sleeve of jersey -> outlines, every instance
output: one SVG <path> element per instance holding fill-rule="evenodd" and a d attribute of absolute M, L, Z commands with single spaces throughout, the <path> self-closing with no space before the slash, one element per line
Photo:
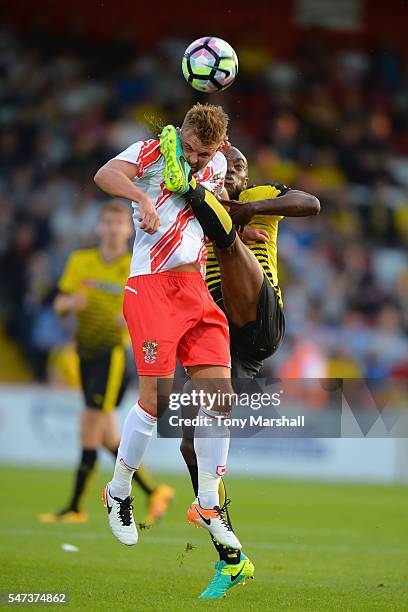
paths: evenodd
<path fill-rule="evenodd" d="M 207 172 L 204 169 L 203 180 L 199 180 L 200 184 L 206 189 L 211 192 L 217 197 L 219 197 L 223 191 L 225 178 L 227 170 L 227 162 L 225 157 L 222 153 L 218 152 L 214 158 L 212 162 L 213 164 L 210 175 L 207 179 L 206 176 Z"/>
<path fill-rule="evenodd" d="M 269 197 L 272 198 L 279 197 L 284 195 L 290 191 L 290 188 L 283 184 L 273 183 L 269 185 L 271 192 L 271 193 Z M 283 219 L 285 217 L 281 215 L 276 215 L 276 219 L 279 221 Z"/>
<path fill-rule="evenodd" d="M 66 265 L 63 273 L 59 281 L 58 286 L 59 291 L 63 293 L 72 293 L 78 290 L 80 286 L 80 280 L 78 272 L 78 263 L 77 256 L 74 252 L 69 258 Z"/>
<path fill-rule="evenodd" d="M 149 140 L 139 141 L 131 145 L 126 149 L 117 155 L 114 159 L 131 163 L 137 165 L 137 171 L 136 175 L 138 178 L 142 177 L 146 169 L 156 155 L 157 158 L 157 153 L 160 154 L 158 141 L 151 139 Z"/>
<path fill-rule="evenodd" d="M 273 183 L 272 182 L 269 186 L 271 190 L 271 198 L 285 195 L 289 190 L 290 192 L 290 188 L 283 184 Z"/>

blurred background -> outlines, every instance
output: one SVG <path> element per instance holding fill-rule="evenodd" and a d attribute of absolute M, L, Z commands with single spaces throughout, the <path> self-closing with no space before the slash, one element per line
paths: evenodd
<path fill-rule="evenodd" d="M 12 2 L 3 0 L 0 14 L 0 355 L 1 407 L 4 417 L 16 400 L 26 406 L 28 420 L 46 412 L 55 450 L 71 426 L 69 405 L 79 406 L 78 377 L 71 330 L 60 322 L 50 308 L 58 280 L 71 249 L 95 245 L 94 229 L 104 195 L 92 181 L 97 168 L 136 140 L 153 136 L 168 122 L 179 124 L 186 110 L 197 100 L 221 104 L 231 116 L 230 139 L 249 159 L 250 183 L 275 181 L 316 194 L 321 202 L 321 214 L 316 218 L 285 220 L 280 224 L 278 248 L 280 276 L 287 322 L 287 337 L 277 354 L 265 364 L 264 375 L 295 377 L 367 377 L 387 386 L 408 378 L 408 77 L 407 6 L 405 2 L 372 0 L 295 0 L 283 3 L 257 2 L 253 12 L 247 3 L 235 2 L 229 7 L 219 6 L 214 16 L 192 7 L 190 20 L 184 7 L 158 5 L 152 22 L 151 8 L 128 0 L 63 4 L 45 0 Z M 197 37 L 207 34 L 227 39 L 236 50 L 241 68 L 236 82 L 228 91 L 210 97 L 195 93 L 182 78 L 180 63 L 184 48 Z M 366 478 L 387 480 L 408 478 L 407 460 L 392 458 L 386 477 L 379 462 Z M 321 461 L 320 442 L 312 441 L 295 449 L 299 461 L 296 474 L 301 474 L 304 454 Z M 275 447 L 276 457 L 286 455 L 281 443 Z M 73 457 L 75 435 L 67 456 Z"/>

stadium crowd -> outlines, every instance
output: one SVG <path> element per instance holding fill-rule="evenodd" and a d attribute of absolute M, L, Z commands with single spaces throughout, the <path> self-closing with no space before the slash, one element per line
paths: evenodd
<path fill-rule="evenodd" d="M 267 47 L 249 37 L 245 43 L 235 45 L 240 62 L 240 75 L 231 89 L 207 99 L 224 106 L 231 118 L 230 140 L 248 156 L 251 183 L 277 181 L 318 195 L 322 209 L 318 217 L 281 221 L 279 236 L 280 276 L 287 322 L 287 338 L 278 352 L 265 366 L 265 372 L 300 377 L 340 376 L 377 378 L 408 376 L 408 61 L 387 46 L 368 53 L 362 49 L 334 49 L 315 31 L 289 59 L 275 58 Z M 164 123 L 177 123 L 195 99 L 206 100 L 188 86 L 181 75 L 180 60 L 184 49 L 195 36 L 164 39 L 148 53 L 138 49 L 125 31 L 109 43 L 94 45 L 78 32 L 59 40 L 34 28 L 22 41 L 11 30 L 0 31 L 0 258 L 1 290 L 0 315 L 4 336 L 15 341 L 37 380 L 49 378 L 53 355 L 70 341 L 73 329 L 58 320 L 50 307 L 58 279 L 70 250 L 94 244 L 94 230 L 103 196 L 92 181 L 99 166 L 135 141 L 156 134 Z"/>

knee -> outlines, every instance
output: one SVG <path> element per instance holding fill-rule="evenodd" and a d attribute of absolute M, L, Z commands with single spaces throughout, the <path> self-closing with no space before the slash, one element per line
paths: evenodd
<path fill-rule="evenodd" d="M 103 413 L 96 409 L 90 408 L 86 408 L 82 414 L 81 425 L 81 441 L 83 446 L 95 447 L 96 448 L 102 444 L 103 436 Z"/>
<path fill-rule="evenodd" d="M 117 434 L 110 434 L 106 435 L 103 438 L 102 443 L 103 447 L 112 452 L 118 448 L 119 446 L 120 440 L 120 436 Z"/>
<path fill-rule="evenodd" d="M 196 464 L 197 462 L 196 455 L 194 447 L 194 443 L 192 439 L 183 438 L 180 445 L 180 450 L 186 463 L 189 465 Z"/>

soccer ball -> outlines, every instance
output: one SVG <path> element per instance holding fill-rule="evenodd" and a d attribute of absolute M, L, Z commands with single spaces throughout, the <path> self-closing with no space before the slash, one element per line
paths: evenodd
<path fill-rule="evenodd" d="M 203 37 L 196 40 L 188 46 L 184 53 L 182 61 L 182 68 L 183 74 L 188 83 L 195 89 L 202 92 L 210 93 L 223 91 L 233 83 L 237 75 L 238 69 L 238 61 L 236 53 L 230 45 L 225 41 L 219 38 L 213 37 Z"/>

